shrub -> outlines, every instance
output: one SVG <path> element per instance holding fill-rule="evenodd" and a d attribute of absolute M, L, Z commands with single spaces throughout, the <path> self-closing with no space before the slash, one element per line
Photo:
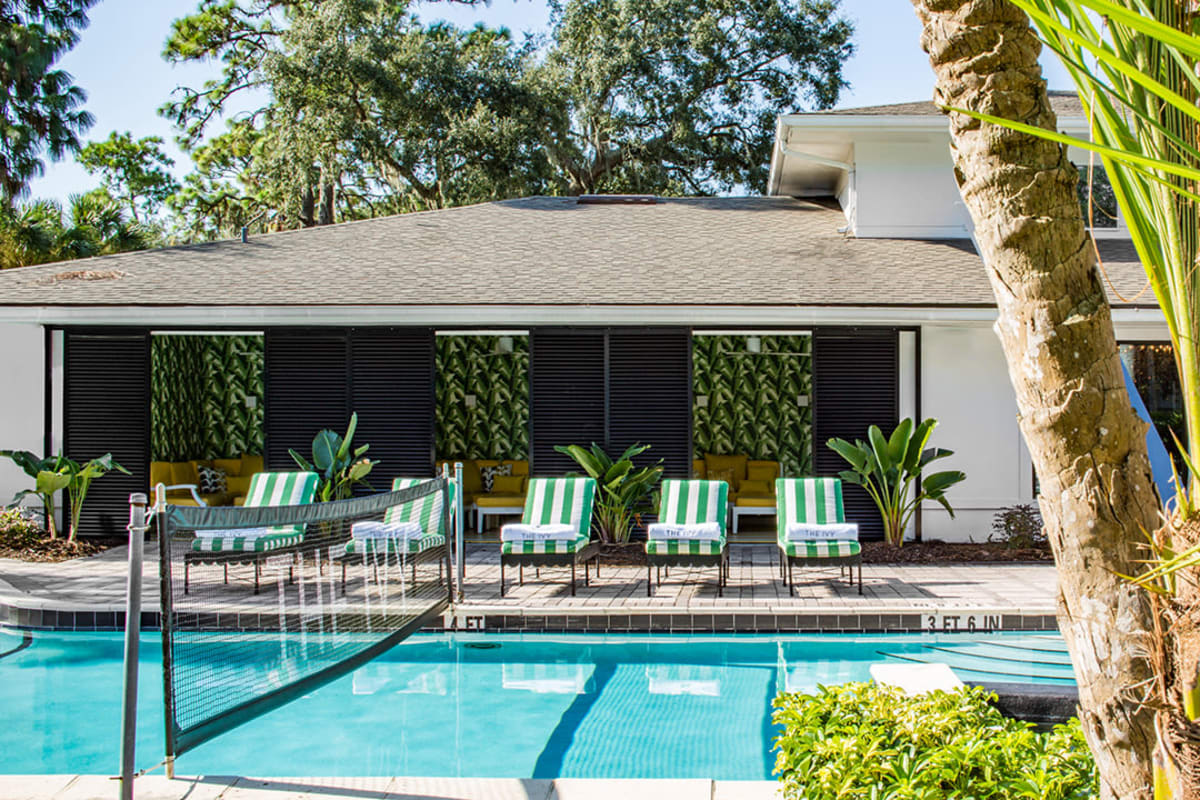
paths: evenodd
<path fill-rule="evenodd" d="M 1021 504 L 1002 509 L 995 514 L 992 525 L 992 532 L 987 541 L 1002 544 L 1008 549 L 1025 549 L 1045 547 L 1047 543 L 1043 521 L 1037 508 L 1029 504 Z"/>
<path fill-rule="evenodd" d="M 1077 719 L 1046 732 L 1037 732 L 1031 724 L 1008 718 L 988 703 L 992 695 L 978 687 L 908 698 L 897 689 L 867 682 L 820 688 L 815 695 L 783 694 L 776 699 L 774 721 L 784 728 L 777 740 L 776 769 L 785 797 L 792 799 L 875 798 L 929 799 L 950 797 L 991 798 L 1035 798 L 1050 800 L 1098 796 L 1098 775 Z"/>
<path fill-rule="evenodd" d="M 0 548 L 18 551 L 32 546 L 44 538 L 43 523 L 29 510 L 15 507 L 0 510 Z"/>

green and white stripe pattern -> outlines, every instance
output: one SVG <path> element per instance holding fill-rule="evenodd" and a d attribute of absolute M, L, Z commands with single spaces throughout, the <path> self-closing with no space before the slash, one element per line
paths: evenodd
<path fill-rule="evenodd" d="M 669 480 L 662 481 L 659 514 L 659 522 L 678 525 L 690 525 L 715 522 L 720 526 L 721 534 L 718 539 L 708 539 L 681 537 L 666 539 L 646 539 L 645 552 L 650 555 L 718 555 L 724 550 L 726 543 L 726 526 L 728 486 L 724 481 L 692 480 Z"/>
<path fill-rule="evenodd" d="M 645 550 L 648 555 L 719 555 L 725 548 L 727 540 L 723 537 L 718 539 L 693 539 L 683 538 L 661 539 L 648 539 L 645 543 Z"/>
<path fill-rule="evenodd" d="M 861 552 L 860 542 L 853 540 L 811 540 L 809 541 L 788 541 L 779 543 L 781 548 L 788 557 L 815 558 L 838 558 L 854 556 Z"/>
<path fill-rule="evenodd" d="M 396 537 L 362 539 L 352 539 L 344 546 L 347 554 L 362 554 L 374 552 L 397 552 L 418 553 L 445 544 L 445 528 L 442 516 L 443 504 L 443 493 L 439 490 L 414 500 L 388 508 L 383 519 L 384 523 L 414 522 L 425 532 L 420 538 Z M 400 477 L 393 481 L 392 490 L 396 491 L 427 483 L 429 479 Z M 454 487 L 451 481 L 450 492 L 453 497 Z"/>
<path fill-rule="evenodd" d="M 304 540 L 305 523 L 298 523 L 260 528 L 199 531 L 191 546 L 194 551 L 209 552 L 261 552 L 296 545 Z M 262 507 L 304 505 L 313 502 L 318 476 L 312 472 L 263 472 L 252 476 L 243 507 Z"/>
<path fill-rule="evenodd" d="M 816 558 L 837 558 L 857 555 L 861 550 L 860 543 L 850 540 L 830 540 L 788 541 L 787 530 L 788 523 L 829 524 L 845 522 L 841 482 L 839 478 L 781 478 L 776 480 L 776 491 L 778 504 L 777 523 L 777 544 L 789 556 Z"/>
<path fill-rule="evenodd" d="M 541 539 L 536 540 L 502 541 L 502 554 L 565 554 L 577 552 L 590 543 L 590 535 L 582 534 L 571 540 Z"/>
<path fill-rule="evenodd" d="M 597 483 L 591 478 L 533 478 L 529 483 L 521 524 L 529 525 L 568 524 L 579 533 L 574 540 L 559 540 L 549 539 L 502 541 L 502 554 L 537 554 L 574 553 L 589 543 L 593 502 Z"/>

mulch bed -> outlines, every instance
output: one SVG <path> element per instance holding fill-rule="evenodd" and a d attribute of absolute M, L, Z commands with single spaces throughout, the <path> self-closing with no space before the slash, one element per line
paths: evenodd
<path fill-rule="evenodd" d="M 948 543 L 937 541 L 906 543 L 902 548 L 896 548 L 882 542 L 867 542 L 863 544 L 863 562 L 869 564 L 922 564 L 1053 561 L 1053 556 L 1049 549 L 1032 548 L 1020 549 L 1010 549 L 997 544 L 965 543 Z M 602 564 L 616 566 L 646 566 L 646 557 L 641 541 L 623 545 L 602 545 L 600 557 Z"/>
<path fill-rule="evenodd" d="M 94 555 L 116 546 L 128 543 L 123 537 L 90 537 L 78 540 L 74 543 L 68 543 L 66 539 L 61 537 L 55 540 L 40 539 L 22 546 L 14 546 L 0 540 L 0 558 L 8 558 L 30 562 L 54 563 Z"/>
<path fill-rule="evenodd" d="M 886 564 L 923 564 L 958 563 L 1054 561 L 1050 548 L 1007 548 L 1000 544 L 982 543 L 949 543 L 937 541 L 907 543 L 899 549 L 882 542 L 863 542 L 863 563 Z"/>

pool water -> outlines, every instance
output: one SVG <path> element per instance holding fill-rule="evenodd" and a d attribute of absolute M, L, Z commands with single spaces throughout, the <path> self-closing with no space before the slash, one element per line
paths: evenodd
<path fill-rule="evenodd" d="M 817 685 L 869 679 L 870 664 L 897 660 L 950 662 L 964 680 L 1072 683 L 1061 639 L 1051 635 L 696 635 L 420 634 L 350 674 L 182 755 L 176 767 L 182 774 L 487 776 L 492 777 L 646 777 L 768 779 L 773 765 L 771 701 L 781 690 L 812 690 Z M 115 773 L 118 761 L 122 642 L 120 634 L 38 633 L 22 649 L 22 632 L 0 630 L 0 773 Z M 157 764 L 164 751 L 160 639 L 154 634 L 143 636 L 140 670 L 137 762 L 141 768 Z"/>

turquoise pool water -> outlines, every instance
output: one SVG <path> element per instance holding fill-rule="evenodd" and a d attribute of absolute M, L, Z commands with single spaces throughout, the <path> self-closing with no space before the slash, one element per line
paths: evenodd
<path fill-rule="evenodd" d="M 869 664 L 895 659 L 949 662 L 964 680 L 1071 683 L 1070 668 L 1058 636 L 1002 634 L 910 635 L 430 635 L 418 635 L 358 670 L 181 756 L 180 773 L 279 775 L 390 775 L 524 777 L 690 777 L 724 779 L 768 779 L 772 768 L 770 702 L 779 691 L 812 689 L 817 685 L 869 679 Z M 23 642 L 21 632 L 0 630 L 0 679 L 0 773 L 114 773 L 118 756 L 122 640 L 119 634 L 35 633 L 29 646 L 10 653 Z M 158 636 L 143 636 L 140 688 L 138 765 L 146 768 L 160 761 L 163 747 L 162 682 Z"/>

